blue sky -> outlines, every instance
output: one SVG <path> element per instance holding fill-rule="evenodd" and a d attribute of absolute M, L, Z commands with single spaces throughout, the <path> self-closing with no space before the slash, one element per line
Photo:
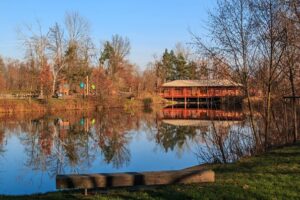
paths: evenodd
<path fill-rule="evenodd" d="M 38 18 L 45 30 L 56 22 L 63 22 L 65 13 L 74 11 L 78 12 L 90 22 L 91 26 L 91 35 L 96 45 L 100 46 L 101 41 L 109 40 L 113 34 L 118 34 L 130 38 L 132 48 L 130 58 L 132 62 L 137 64 L 143 69 L 149 61 L 153 60 L 153 55 L 159 55 L 163 52 L 165 48 L 173 48 L 177 42 L 186 43 L 191 42 L 191 37 L 188 30 L 202 34 L 205 32 L 204 26 L 207 19 L 207 11 L 213 9 L 216 0 L 105 0 L 8 0 L 0 0 L 0 55 L 4 57 L 12 57 L 22 59 L 24 54 L 24 50 L 18 41 L 17 29 L 25 24 L 34 24 Z"/>

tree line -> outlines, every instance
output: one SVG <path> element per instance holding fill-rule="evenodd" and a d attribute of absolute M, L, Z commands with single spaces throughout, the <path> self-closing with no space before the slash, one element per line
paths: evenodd
<path fill-rule="evenodd" d="M 39 22 L 34 26 L 25 26 L 18 34 L 26 51 L 23 60 L 11 59 L 4 59 L 0 57 L 0 88 L 2 92 L 17 92 L 29 93 L 47 97 L 54 96 L 58 91 L 59 85 L 68 84 L 71 94 L 80 94 L 82 90 L 80 83 L 86 84 L 86 77 L 88 77 L 90 82 L 89 86 L 94 86 L 88 90 L 95 90 L 94 92 L 102 95 L 121 90 L 127 92 L 136 90 L 136 85 L 139 75 L 137 67 L 126 58 L 130 53 L 130 42 L 128 38 L 117 35 L 113 35 L 110 41 L 105 41 L 100 49 L 97 49 L 90 35 L 90 24 L 84 17 L 76 13 L 66 13 L 64 23 L 55 23 L 45 31 Z"/>

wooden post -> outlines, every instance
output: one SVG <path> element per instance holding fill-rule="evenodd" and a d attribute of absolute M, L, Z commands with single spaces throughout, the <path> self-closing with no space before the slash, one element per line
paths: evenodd
<path fill-rule="evenodd" d="M 187 99 L 186 92 L 186 88 L 183 88 L 184 100 L 185 108 L 186 110 Z"/>
<path fill-rule="evenodd" d="M 86 96 L 90 95 L 89 94 L 89 80 L 87 75 L 86 77 Z"/>

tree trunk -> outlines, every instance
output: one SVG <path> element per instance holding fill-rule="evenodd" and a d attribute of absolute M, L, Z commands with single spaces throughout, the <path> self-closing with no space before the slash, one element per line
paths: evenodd
<path fill-rule="evenodd" d="M 289 78 L 291 86 L 292 94 L 292 104 L 293 120 L 293 128 L 294 142 L 298 141 L 297 140 L 298 135 L 297 118 L 297 109 L 295 96 L 296 96 L 294 80 L 294 76 L 293 69 L 291 65 L 289 65 Z"/>
<path fill-rule="evenodd" d="M 53 80 L 52 89 L 52 93 L 53 97 L 55 94 L 56 82 L 57 82 L 56 78 L 57 79 L 56 75 L 53 75 Z"/>
<path fill-rule="evenodd" d="M 265 144 L 265 149 L 266 151 L 269 145 L 268 143 L 269 141 L 269 134 L 271 113 L 270 114 L 271 108 L 271 83 L 268 83 L 267 98 L 266 102 L 265 115 L 265 142 L 264 140 Z"/>
<path fill-rule="evenodd" d="M 257 147 L 261 146 L 260 145 L 260 141 L 259 139 L 255 128 L 254 119 L 252 104 L 250 99 L 250 95 L 249 91 L 248 82 L 246 85 L 246 94 L 248 103 L 247 103 L 250 114 L 250 121 L 253 134 L 255 138 L 255 142 Z"/>

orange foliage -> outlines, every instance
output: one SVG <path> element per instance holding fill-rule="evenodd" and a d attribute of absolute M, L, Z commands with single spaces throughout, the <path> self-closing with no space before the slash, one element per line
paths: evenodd
<path fill-rule="evenodd" d="M 49 96 L 51 94 L 52 90 L 52 82 L 53 78 L 52 74 L 50 70 L 50 66 L 46 63 L 43 67 L 40 73 L 40 80 L 42 87 L 42 88 L 44 95 Z"/>
<path fill-rule="evenodd" d="M 6 84 L 5 80 L 2 74 L 0 74 L 0 91 L 1 91 L 5 90 Z"/>
<path fill-rule="evenodd" d="M 93 92 L 95 95 L 99 95 L 100 97 L 105 99 L 107 97 L 113 93 L 113 91 L 115 91 L 112 81 L 107 77 L 103 68 L 97 68 L 92 71 L 91 79 L 91 83 L 95 85 L 95 88 Z"/>

